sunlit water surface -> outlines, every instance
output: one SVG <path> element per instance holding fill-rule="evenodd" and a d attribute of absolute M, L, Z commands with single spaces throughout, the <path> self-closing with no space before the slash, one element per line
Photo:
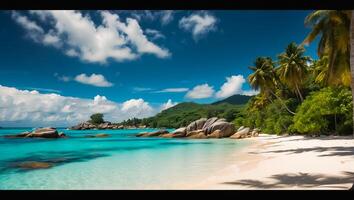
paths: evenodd
<path fill-rule="evenodd" d="M 200 181 L 231 163 L 235 159 L 231 155 L 238 149 L 248 144 L 244 141 L 225 139 L 181 139 L 147 138 L 134 137 L 136 133 L 147 131 L 153 131 L 153 129 L 105 130 L 91 130 L 79 131 L 58 129 L 66 134 L 69 138 L 51 139 L 30 138 L 26 139 L 13 139 L 0 137 L 0 189 L 172 189 L 179 185 L 187 184 Z M 49 162 L 54 166 L 46 169 L 25 170 L 15 165 L 25 161 Z M 0 130 L 0 136 L 7 134 L 13 134 L 31 130 L 31 128 L 17 129 L 4 129 Z M 86 134 L 108 133 L 111 137 L 101 138 L 84 138 Z"/>

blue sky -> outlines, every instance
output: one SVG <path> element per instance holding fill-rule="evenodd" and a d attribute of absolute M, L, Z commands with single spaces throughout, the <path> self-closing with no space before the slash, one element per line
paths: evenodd
<path fill-rule="evenodd" d="M 79 11 L 58 12 L 54 13 L 47 11 L 1 11 L 0 16 L 0 26 L 7 27 L 0 30 L 1 47 L 0 52 L 0 86 L 8 88 L 14 88 L 19 92 L 36 90 L 40 95 L 53 93 L 60 97 L 73 97 L 79 99 L 93 99 L 98 95 L 111 103 L 122 104 L 127 101 L 141 99 L 140 103 L 147 103 L 153 110 L 150 115 L 156 113 L 161 106 L 170 100 L 170 106 L 177 102 L 190 101 L 201 103 L 209 103 L 236 93 L 248 94 L 253 92 L 245 80 L 251 72 L 247 67 L 252 65 L 257 56 L 270 56 L 274 58 L 292 41 L 301 43 L 309 31 L 304 25 L 304 19 L 311 11 L 93 11 L 89 12 Z M 26 117 L 1 118 L 0 126 L 26 121 L 30 113 L 26 113 Z M 311 44 L 307 49 L 307 54 L 316 58 L 316 44 Z M 58 119 L 62 125 L 69 118 L 55 118 L 47 123 L 54 123 Z M 4 113 L 15 112 L 12 108 L 7 108 L 3 106 L 0 111 Z M 56 115 L 48 111 L 43 117 Z M 112 120 L 123 120 L 112 115 Z M 0 95 L 5 98 L 5 89 Z"/>

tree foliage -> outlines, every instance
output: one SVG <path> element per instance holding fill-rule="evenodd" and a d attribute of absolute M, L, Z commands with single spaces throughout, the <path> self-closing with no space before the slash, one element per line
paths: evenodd
<path fill-rule="evenodd" d="M 284 102 L 279 101 L 281 100 L 275 100 L 271 103 L 267 104 L 264 108 L 258 109 L 254 109 L 251 100 L 249 103 L 236 118 L 234 122 L 237 127 L 244 126 L 261 129 L 264 133 L 275 134 L 282 134 L 288 132 L 288 128 L 292 123 L 293 115 L 288 112 L 283 105 L 283 102 L 287 106 L 291 108 L 296 107 L 298 101 L 295 99 L 289 99 Z"/>
<path fill-rule="evenodd" d="M 310 33 L 304 41 L 305 45 L 311 42 L 318 36 L 320 36 L 318 47 L 318 54 L 320 58 L 325 56 L 328 58 L 328 62 L 324 63 L 323 68 L 326 73 L 321 75 L 325 78 L 324 80 L 327 84 L 336 86 L 341 85 L 349 86 L 351 81 L 350 72 L 349 53 L 350 55 L 349 32 L 351 14 L 351 10 L 316 10 L 307 16 L 305 20 L 305 25 L 310 26 L 312 29 Z"/>
<path fill-rule="evenodd" d="M 302 89 L 307 78 L 308 63 L 311 59 L 307 56 L 304 56 L 305 49 L 301 46 L 297 46 L 296 43 L 292 42 L 287 47 L 284 53 L 282 53 L 278 56 L 279 62 L 279 66 L 276 71 L 279 73 L 279 77 L 286 86 L 290 89 L 296 94 L 297 94 L 301 101 L 303 101 Z"/>
<path fill-rule="evenodd" d="M 352 97 L 351 92 L 348 88 L 342 87 L 327 87 L 320 90 L 321 91 L 312 92 L 306 99 L 299 107 L 295 116 L 294 117 L 294 123 L 291 129 L 296 132 L 304 134 L 308 133 L 315 134 L 326 134 L 332 132 L 343 134 L 348 134 L 352 133 Z"/>
<path fill-rule="evenodd" d="M 169 109 L 165 110 L 153 117 L 143 119 L 143 124 L 152 127 L 156 127 L 177 128 L 186 126 L 191 122 L 204 117 L 205 118 L 215 117 L 224 118 L 228 121 L 233 121 L 242 108 L 242 105 L 233 105 L 228 103 L 212 104 L 200 104 L 188 102 L 186 103 L 181 103 Z"/>
<path fill-rule="evenodd" d="M 104 115 L 100 113 L 94 113 L 96 114 L 92 114 L 90 117 L 91 120 L 89 121 L 94 124 L 99 124 L 104 123 L 103 115 L 104 117 Z"/>
<path fill-rule="evenodd" d="M 278 60 L 273 62 L 269 57 L 260 57 L 256 58 L 255 65 L 249 68 L 254 71 L 249 77 L 250 85 L 254 88 L 260 90 L 260 93 L 249 101 L 246 106 L 236 117 L 234 121 L 236 126 L 248 126 L 252 128 L 260 128 L 263 132 L 271 134 L 293 133 L 308 134 L 351 134 L 353 130 L 352 125 L 352 98 L 351 93 L 344 78 L 346 71 L 341 70 L 343 66 L 336 66 L 340 63 L 345 64 L 347 58 L 341 57 L 330 57 L 326 52 L 331 50 L 324 50 L 320 48 L 333 48 L 327 44 L 319 44 L 325 47 L 319 47 L 321 52 L 319 60 L 314 60 L 304 55 L 305 51 L 302 46 L 298 46 L 294 43 L 290 43 L 283 53 L 279 54 Z M 333 74 L 336 74 L 339 79 L 334 79 Z M 329 40 L 332 38 L 325 38 L 322 40 Z M 337 38 L 337 42 L 341 42 L 341 39 Z M 278 66 L 273 65 L 278 62 Z M 340 56 L 339 52 L 336 56 Z"/>
<path fill-rule="evenodd" d="M 262 56 L 255 59 L 254 65 L 249 67 L 253 72 L 248 77 L 248 81 L 252 88 L 259 91 L 259 94 L 251 98 L 244 107 L 223 102 L 234 101 L 230 98 L 213 104 L 182 103 L 163 111 L 153 117 L 142 119 L 133 119 L 123 122 L 129 124 L 142 124 L 151 127 L 163 127 L 176 128 L 186 126 L 191 122 L 203 117 L 209 118 L 214 117 L 224 118 L 228 121 L 233 121 L 236 126 L 247 126 L 251 128 L 260 128 L 262 132 L 272 134 L 292 133 L 309 134 L 328 134 L 332 133 L 349 134 L 353 132 L 352 112 L 353 108 L 351 92 L 349 88 L 350 82 L 350 72 L 349 55 L 350 51 L 349 36 L 349 30 L 351 11 L 321 10 L 313 12 L 305 18 L 305 24 L 313 28 L 302 44 L 290 43 L 277 57 L 276 61 L 270 57 Z M 318 53 L 319 59 L 315 60 L 307 56 L 303 45 L 311 42 L 319 35 Z"/>

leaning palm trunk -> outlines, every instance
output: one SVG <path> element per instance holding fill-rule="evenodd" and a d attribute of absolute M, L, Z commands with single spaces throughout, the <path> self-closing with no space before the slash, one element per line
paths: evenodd
<path fill-rule="evenodd" d="M 302 95 L 298 86 L 298 84 L 295 84 L 297 92 L 299 96 L 301 102 L 305 101 L 304 100 Z"/>
<path fill-rule="evenodd" d="M 287 111 L 293 115 L 295 115 L 295 113 L 290 110 L 282 100 L 282 99 L 275 94 L 272 90 L 269 90 L 272 95 L 276 97 Z"/>
<path fill-rule="evenodd" d="M 282 125 L 284 129 L 285 130 L 289 129 L 283 124 Z M 268 96 L 268 100 L 272 103 L 273 103 L 272 99 L 269 97 Z M 280 114 L 281 112 L 281 111 L 276 105 L 276 109 L 277 109 Z"/>
<path fill-rule="evenodd" d="M 354 104 L 354 10 L 352 10 L 351 14 L 350 31 L 350 60 L 351 78 L 351 85 L 353 101 L 353 106 Z M 353 109 L 353 127 L 354 125 L 354 107 Z M 354 127 L 353 129 L 353 138 L 354 136 Z"/>

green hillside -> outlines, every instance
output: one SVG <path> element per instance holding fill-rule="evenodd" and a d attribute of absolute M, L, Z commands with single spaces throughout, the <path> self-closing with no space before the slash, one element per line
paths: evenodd
<path fill-rule="evenodd" d="M 186 126 L 193 121 L 202 118 L 208 118 L 215 117 L 224 118 L 230 122 L 232 121 L 241 114 L 241 112 L 248 101 L 253 96 L 237 95 L 233 95 L 223 100 L 209 104 L 201 104 L 190 102 L 186 102 L 180 103 L 176 105 L 159 113 L 152 117 L 141 119 L 134 118 L 126 120 L 118 124 L 129 126 L 137 126 L 144 125 L 148 127 L 157 128 L 177 128 L 181 127 Z"/>
<path fill-rule="evenodd" d="M 142 120 L 142 124 L 146 125 L 150 127 L 157 127 L 178 128 L 184 126 L 186 126 L 193 121 L 203 117 L 209 118 L 212 117 L 219 117 L 224 118 L 228 121 L 232 121 L 241 110 L 244 105 L 233 105 L 228 103 L 208 104 L 200 104 L 189 102 L 184 102 L 186 103 L 181 103 L 175 106 L 165 110 L 159 113 L 154 117 L 146 118 Z"/>
<path fill-rule="evenodd" d="M 235 94 L 237 95 L 233 95 L 225 99 L 212 103 L 214 105 L 223 103 L 227 103 L 236 105 L 245 104 L 249 101 L 249 99 L 253 97 L 254 96 L 250 96 Z"/>

